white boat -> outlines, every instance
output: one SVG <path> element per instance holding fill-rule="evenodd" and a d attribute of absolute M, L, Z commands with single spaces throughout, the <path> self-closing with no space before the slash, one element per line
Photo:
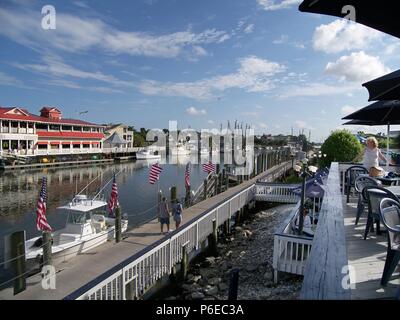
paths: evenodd
<path fill-rule="evenodd" d="M 150 151 L 146 150 L 135 153 L 137 154 L 136 155 L 136 159 L 139 160 L 157 159 L 161 159 L 161 155 L 152 153 Z"/>
<path fill-rule="evenodd" d="M 70 203 L 57 209 L 68 213 L 66 225 L 63 229 L 52 232 L 52 256 L 53 262 L 61 262 L 95 247 L 115 238 L 115 218 L 108 217 L 107 208 L 108 203 L 102 199 L 89 199 L 84 195 L 77 195 Z M 40 236 L 27 240 L 25 244 L 27 265 L 31 267 L 38 266 L 43 254 L 42 243 L 42 237 Z M 121 222 L 122 232 L 126 231 L 128 226 L 128 220 L 122 217 Z"/>
<path fill-rule="evenodd" d="M 172 147 L 170 150 L 172 155 L 188 155 L 190 154 L 190 150 L 185 147 L 184 145 L 180 144 L 179 143 L 176 147 Z"/>

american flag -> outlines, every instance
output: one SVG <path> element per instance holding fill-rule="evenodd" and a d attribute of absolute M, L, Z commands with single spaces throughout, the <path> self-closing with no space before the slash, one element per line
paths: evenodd
<path fill-rule="evenodd" d="M 190 180 L 191 168 L 191 164 L 189 161 L 186 165 L 185 172 L 185 184 L 186 188 L 190 187 Z"/>
<path fill-rule="evenodd" d="M 41 231 L 52 231 L 52 229 L 47 221 L 46 216 L 46 202 L 47 198 L 46 191 L 47 179 L 43 176 L 42 183 L 41 192 L 40 192 L 36 213 L 37 217 L 36 224 L 38 230 Z"/>
<path fill-rule="evenodd" d="M 151 167 L 149 173 L 149 183 L 152 184 L 153 184 L 158 180 L 161 173 L 163 169 L 162 168 L 158 163 L 151 165 Z"/>
<path fill-rule="evenodd" d="M 204 172 L 209 173 L 214 172 L 215 170 L 215 166 L 211 161 L 202 165 L 203 169 Z"/>
<path fill-rule="evenodd" d="M 116 177 L 114 174 L 112 188 L 110 198 L 108 204 L 108 206 L 110 214 L 113 214 L 114 209 L 118 206 L 118 190 L 116 181 Z"/>

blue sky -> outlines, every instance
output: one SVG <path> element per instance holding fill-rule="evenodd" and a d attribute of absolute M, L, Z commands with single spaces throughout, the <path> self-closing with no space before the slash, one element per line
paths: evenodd
<path fill-rule="evenodd" d="M 299 0 L 274 1 L 268 0 L 212 0 L 54 1 L 1 0 L 0 5 L 0 106 L 23 106 L 35 114 L 43 105 L 58 106 L 66 116 L 100 123 L 123 122 L 137 127 L 166 128 L 169 120 L 177 120 L 181 128 L 218 128 L 221 122 L 239 120 L 253 125 L 257 133 L 289 134 L 291 129 L 311 131 L 313 141 L 320 141 L 341 124 L 344 115 L 368 104 L 368 93 L 360 84 L 396 69 L 400 51 L 399 40 L 366 27 L 330 17 L 301 13 L 297 9 Z M 44 30 L 41 27 L 43 5 L 53 5 L 56 10 L 56 30 Z M 79 112 L 87 110 L 87 114 L 79 117 Z"/>

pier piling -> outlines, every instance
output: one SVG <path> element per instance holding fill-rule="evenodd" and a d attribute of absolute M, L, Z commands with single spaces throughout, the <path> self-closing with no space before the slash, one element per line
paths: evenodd
<path fill-rule="evenodd" d="M 118 206 L 115 211 L 115 237 L 116 243 L 118 243 L 120 242 L 122 237 L 121 236 L 121 210 L 119 206 Z"/>

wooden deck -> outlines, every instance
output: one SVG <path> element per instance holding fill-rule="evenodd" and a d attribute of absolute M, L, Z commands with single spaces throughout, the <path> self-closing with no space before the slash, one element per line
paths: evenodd
<path fill-rule="evenodd" d="M 351 300 L 368 299 L 394 299 L 397 291 L 400 287 L 400 267 L 397 268 L 390 281 L 386 287 L 381 287 L 380 282 L 386 257 L 387 243 L 386 233 L 376 236 L 375 232 L 370 232 L 368 236 L 367 240 L 363 240 L 363 236 L 366 223 L 366 213 L 364 213 L 357 226 L 355 226 L 356 209 L 357 205 L 357 199 L 352 198 L 350 204 L 346 204 L 346 198 L 343 198 L 344 221 L 346 237 L 348 261 L 349 265 L 353 267 L 355 271 L 355 277 L 350 276 L 351 282 L 355 284 L 355 288 L 351 290 Z"/>

